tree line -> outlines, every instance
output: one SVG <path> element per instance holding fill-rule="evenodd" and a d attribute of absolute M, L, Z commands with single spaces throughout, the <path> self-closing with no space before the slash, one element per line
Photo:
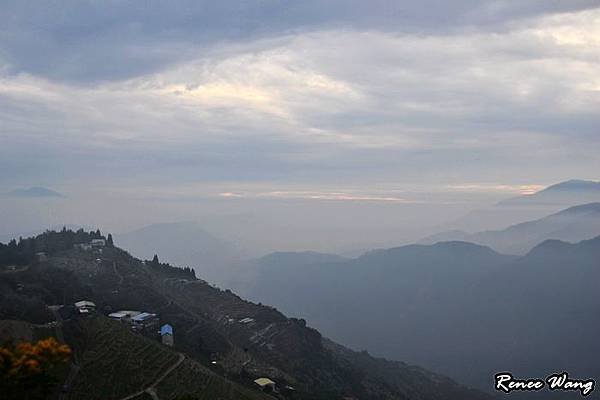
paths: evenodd
<path fill-rule="evenodd" d="M 75 231 L 64 228 L 59 231 L 49 230 L 35 237 L 25 238 L 20 237 L 18 241 L 14 239 L 10 241 L 6 244 L 0 243 L 0 265 L 27 265 L 35 261 L 36 253 L 43 252 L 49 255 L 72 248 L 75 243 L 87 243 L 94 239 L 105 239 L 108 246 L 114 246 L 111 233 L 106 238 L 99 230 L 87 232 L 82 229 Z"/>

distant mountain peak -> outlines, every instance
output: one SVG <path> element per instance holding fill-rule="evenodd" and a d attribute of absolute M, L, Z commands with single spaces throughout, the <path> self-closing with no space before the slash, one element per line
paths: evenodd
<path fill-rule="evenodd" d="M 466 241 L 460 240 L 450 240 L 448 241 L 442 241 L 434 244 L 431 246 L 435 248 L 448 249 L 454 249 L 475 250 L 477 251 L 482 250 L 496 252 L 490 248 L 486 246 Z"/>
<path fill-rule="evenodd" d="M 591 190 L 600 191 L 600 182 L 585 180 L 572 179 L 567 181 L 561 182 L 550 186 L 537 193 L 552 191 L 561 191 L 568 190 L 566 191 L 579 190 Z"/>
<path fill-rule="evenodd" d="M 458 240 L 450 240 L 448 241 L 440 241 L 433 244 L 413 244 L 386 249 L 377 249 L 365 253 L 358 259 L 364 259 L 395 256 L 403 254 L 409 254 L 428 255 L 437 254 L 481 256 L 502 256 L 490 247 L 470 242 Z"/>
<path fill-rule="evenodd" d="M 574 243 L 567 242 L 562 240 L 550 239 L 544 241 L 533 248 L 525 257 L 529 257 L 547 254 L 549 252 L 564 252 L 568 249 L 572 249 L 575 253 L 579 252 L 579 253 L 587 251 L 584 249 L 593 249 L 597 253 L 600 248 L 600 236 L 596 236 L 596 237 Z"/>
<path fill-rule="evenodd" d="M 297 252 L 287 251 L 276 252 L 270 253 L 260 258 L 262 262 L 275 264 L 280 263 L 295 265 L 329 263 L 339 262 L 347 259 L 339 255 L 309 251 L 303 251 Z"/>
<path fill-rule="evenodd" d="M 42 198 L 47 197 L 58 198 L 62 198 L 66 196 L 56 191 L 43 187 L 31 187 L 29 188 L 21 188 L 8 192 L 8 195 L 12 197 L 33 198 Z"/>
<path fill-rule="evenodd" d="M 572 244 L 565 241 L 560 240 L 556 239 L 547 239 L 534 247 L 528 254 L 533 254 L 540 251 L 546 250 L 550 250 L 561 249 L 572 246 Z"/>
<path fill-rule="evenodd" d="M 501 206 L 544 205 L 567 205 L 580 204 L 586 202 L 600 201 L 600 182 L 587 180 L 572 179 L 548 186 L 544 189 L 532 194 L 516 197 L 501 201 L 496 205 Z"/>
<path fill-rule="evenodd" d="M 584 213 L 600 213 L 600 202 L 589 203 L 570 207 L 559 212 L 552 216 L 564 215 L 568 215 Z"/>
<path fill-rule="evenodd" d="M 493 230 L 481 231 L 469 234 L 459 231 L 451 231 L 429 236 L 423 239 L 418 243 L 427 244 L 448 241 L 463 241 L 475 243 L 487 246 L 504 254 L 525 254 L 538 244 L 547 239 L 558 239 L 569 242 L 576 242 L 594 237 L 600 234 L 600 202 L 596 201 L 572 206 L 544 217 L 519 223 L 500 230 Z"/>

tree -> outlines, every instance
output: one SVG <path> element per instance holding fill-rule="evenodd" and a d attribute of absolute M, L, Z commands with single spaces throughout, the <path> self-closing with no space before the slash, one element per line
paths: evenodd
<path fill-rule="evenodd" d="M 152 264 L 156 266 L 158 266 L 160 264 L 159 261 L 157 254 L 155 254 L 152 260 Z"/>
<path fill-rule="evenodd" d="M 107 237 L 107 246 L 110 247 L 114 247 L 113 239 L 112 234 L 109 233 Z"/>
<path fill-rule="evenodd" d="M 23 342 L 16 345 L 8 344 L 0 347 L 0 392 L 5 400 L 24 399 L 34 400 L 48 398 L 52 390 L 58 383 L 58 374 L 60 367 L 65 366 L 70 359 L 71 351 L 67 345 L 61 344 L 53 338 L 48 338 L 34 343 Z"/>

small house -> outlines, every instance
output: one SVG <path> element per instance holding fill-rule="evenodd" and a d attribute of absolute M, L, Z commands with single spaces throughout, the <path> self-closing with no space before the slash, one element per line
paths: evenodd
<path fill-rule="evenodd" d="M 161 339 L 162 343 L 168 346 L 173 346 L 174 342 L 173 337 L 173 329 L 171 325 L 167 324 L 166 324 L 161 327 L 160 331 Z"/>
<path fill-rule="evenodd" d="M 267 378 L 262 377 L 255 380 L 254 379 L 254 383 L 258 385 L 261 389 L 262 390 L 266 392 L 273 392 L 275 389 L 275 382 Z"/>
<path fill-rule="evenodd" d="M 124 321 L 127 316 L 127 314 L 121 311 L 117 312 L 111 313 L 107 316 L 111 319 L 113 319 L 119 321 Z"/>
<path fill-rule="evenodd" d="M 92 245 L 89 243 L 78 243 L 73 246 L 77 249 L 83 250 L 84 251 L 88 251 L 92 249 Z"/>
<path fill-rule="evenodd" d="M 45 252 L 37 252 L 35 255 L 36 260 L 39 262 L 44 262 L 48 261 L 48 258 Z"/>
<path fill-rule="evenodd" d="M 89 244 L 90 244 L 93 249 L 100 249 L 104 247 L 105 247 L 106 243 L 105 239 L 92 239 Z"/>
<path fill-rule="evenodd" d="M 95 312 L 96 306 L 94 302 L 84 300 L 83 301 L 79 301 L 74 304 L 80 314 L 89 314 Z"/>
<path fill-rule="evenodd" d="M 111 319 L 122 321 L 126 316 L 126 314 L 122 312 L 113 312 L 115 313 L 111 313 L 107 316 Z"/>
<path fill-rule="evenodd" d="M 155 329 L 159 326 L 159 319 L 157 314 L 143 312 L 131 318 L 132 328 L 136 330 Z"/>
<path fill-rule="evenodd" d="M 116 320 L 122 322 L 130 322 L 132 318 L 142 313 L 140 311 L 136 311 L 122 310 L 123 311 L 119 311 L 109 314 L 108 317 L 114 320 Z"/>

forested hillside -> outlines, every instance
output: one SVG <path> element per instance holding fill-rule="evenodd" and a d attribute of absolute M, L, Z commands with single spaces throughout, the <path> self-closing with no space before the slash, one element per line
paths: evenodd
<path fill-rule="evenodd" d="M 84 398 L 87 392 L 103 398 L 118 399 L 146 388 L 139 396 L 156 395 L 163 399 L 171 399 L 186 393 L 205 398 L 207 392 L 222 398 L 259 398 L 263 395 L 252 381 L 259 377 L 270 377 L 280 388 L 291 387 L 291 392 L 281 390 L 272 397 L 307 399 L 341 399 L 346 396 L 364 399 L 455 399 L 458 393 L 462 399 L 486 399 L 486 395 L 470 390 L 435 374 L 400 363 L 389 369 L 386 362 L 368 356 L 352 357 L 353 351 L 328 344 L 318 331 L 307 326 L 306 321 L 287 317 L 274 308 L 246 301 L 229 291 L 224 291 L 196 278 L 192 272 L 161 263 L 158 259 L 143 261 L 133 258 L 125 251 L 108 244 L 99 251 L 88 251 L 66 245 L 75 232 L 46 232 L 33 241 L 44 243 L 47 258 L 21 264 L 18 268 L 4 268 L 0 276 L 0 319 L 21 320 L 39 324 L 50 323 L 75 351 L 74 364 L 78 372 L 68 388 L 67 398 Z M 114 310 L 142 310 L 158 314 L 161 321 L 173 325 L 175 345 L 172 350 L 159 344 L 156 334 L 139 335 L 104 316 Z M 70 305 L 84 298 L 96 304 L 96 313 L 84 316 L 77 314 Z M 170 365 L 176 367 L 156 385 L 151 384 Z M 51 313 L 47 306 L 63 304 L 62 308 L 53 307 Z M 48 237 L 58 244 L 49 246 Z"/>

